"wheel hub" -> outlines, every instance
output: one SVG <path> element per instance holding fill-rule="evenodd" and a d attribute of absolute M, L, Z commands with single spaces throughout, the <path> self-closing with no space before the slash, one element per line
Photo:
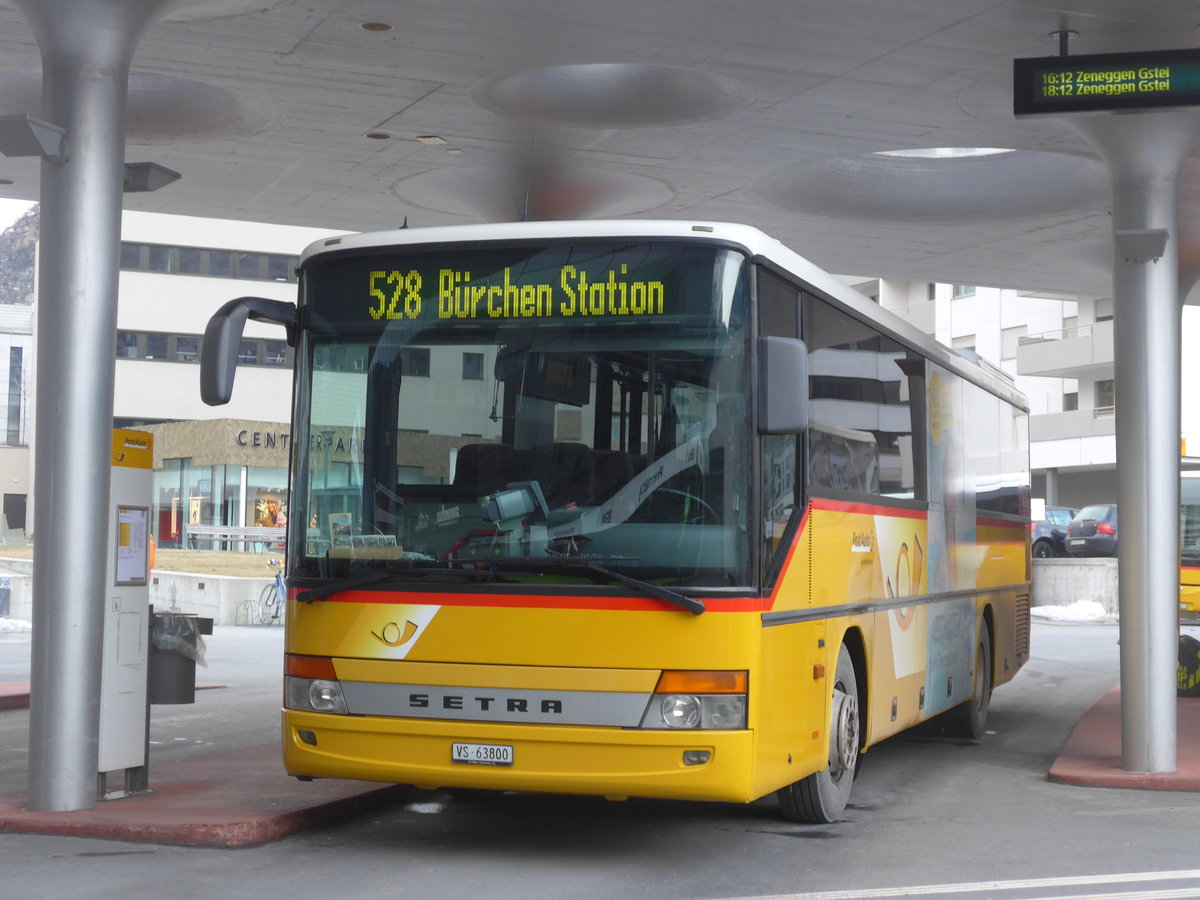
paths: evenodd
<path fill-rule="evenodd" d="M 853 770 L 856 763 L 859 748 L 857 697 L 846 693 L 840 687 L 834 690 L 830 750 L 830 773 L 834 780 L 838 780 L 844 772 Z"/>

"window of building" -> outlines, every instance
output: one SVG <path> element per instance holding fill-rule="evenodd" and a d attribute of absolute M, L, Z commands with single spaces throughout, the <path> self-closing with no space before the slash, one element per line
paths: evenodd
<path fill-rule="evenodd" d="M 1095 411 L 1097 415 L 1114 413 L 1115 408 L 1115 383 L 1112 378 L 1095 382 Z"/>
<path fill-rule="evenodd" d="M 421 377 L 428 377 L 430 373 L 430 350 L 426 348 L 409 347 L 405 349 L 402 359 L 401 368 L 402 375 Z"/>
<path fill-rule="evenodd" d="M 952 285 L 952 298 L 955 299 L 975 295 L 976 291 L 976 286 L 972 285 L 958 284 Z"/>
<path fill-rule="evenodd" d="M 462 375 L 463 380 L 484 380 L 484 355 L 480 353 L 463 352 Z"/>
<path fill-rule="evenodd" d="M 125 358 L 134 359 L 138 358 L 138 334 L 134 332 L 124 331 L 119 331 L 117 335 L 117 347 L 116 354 L 117 358 Z"/>
<path fill-rule="evenodd" d="M 171 261 L 173 254 L 173 248 L 164 246 L 152 245 L 147 246 L 147 270 L 152 272 L 163 273 L 168 273 L 172 271 Z"/>
<path fill-rule="evenodd" d="M 287 365 L 287 345 L 285 341 L 271 340 L 263 340 L 264 347 L 263 364 L 267 366 L 283 366 Z"/>
<path fill-rule="evenodd" d="M 204 274 L 201 266 L 204 260 L 205 251 L 197 248 L 178 248 L 178 270 L 179 274 L 198 275 Z"/>
<path fill-rule="evenodd" d="M 166 361 L 193 364 L 199 362 L 202 338 L 198 335 L 175 335 L 126 331 L 118 331 L 116 346 L 116 358 L 126 360 Z M 285 341 L 265 339 L 244 339 L 240 345 L 238 361 L 240 365 L 276 367 L 289 367 L 291 363 L 290 349 Z"/>
<path fill-rule="evenodd" d="M 200 340 L 196 337 L 186 337 L 180 336 L 175 338 L 175 351 L 173 358 L 176 362 L 197 363 L 199 359 Z"/>
<path fill-rule="evenodd" d="M 9 372 L 9 385 L 7 419 L 7 434 L 6 441 L 10 444 L 21 444 L 21 435 L 20 431 L 23 387 L 23 348 L 18 346 L 10 347 Z"/>
<path fill-rule="evenodd" d="M 242 279 L 263 280 L 264 276 L 263 268 L 264 255 L 255 253 L 237 253 L 237 277 Z"/>
<path fill-rule="evenodd" d="M 207 252 L 208 262 L 208 270 L 207 274 L 211 277 L 217 277 L 228 278 L 233 276 L 233 253 L 229 251 L 211 250 Z"/>
<path fill-rule="evenodd" d="M 169 335 L 164 334 L 145 334 L 145 345 L 144 358 L 148 360 L 168 360 Z"/>
<path fill-rule="evenodd" d="M 234 278 L 293 283 L 297 281 L 296 270 L 299 263 L 298 257 L 286 255 L 152 244 L 122 242 L 120 256 L 120 268 L 124 270 L 224 278 Z"/>
<path fill-rule="evenodd" d="M 1078 407 L 1079 397 L 1078 392 L 1068 392 L 1063 394 L 1063 412 L 1078 411 Z"/>

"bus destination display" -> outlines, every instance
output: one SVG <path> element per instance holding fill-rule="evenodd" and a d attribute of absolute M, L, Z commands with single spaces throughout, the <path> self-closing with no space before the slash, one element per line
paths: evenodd
<path fill-rule="evenodd" d="M 732 251 L 706 246 L 670 244 L 612 246 L 558 243 L 534 247 L 440 250 L 424 249 L 318 260 L 306 269 L 306 289 L 321 323 L 367 333 L 393 327 L 495 327 L 515 323 L 596 321 L 619 322 L 678 321 L 680 316 L 711 322 L 714 286 Z"/>
<path fill-rule="evenodd" d="M 628 266 L 622 265 L 590 280 L 588 272 L 573 265 L 563 265 L 556 280 L 523 281 L 508 267 L 483 279 L 474 279 L 469 269 L 442 268 L 438 270 L 436 286 L 428 291 L 421 271 L 373 270 L 367 273 L 369 301 L 367 313 L 374 319 L 421 318 L 430 314 L 425 305 L 436 298 L 438 319 L 499 318 L 544 318 L 582 316 L 609 316 L 618 317 L 660 315 L 664 312 L 664 285 L 662 281 L 629 279 Z"/>
<path fill-rule="evenodd" d="M 1094 112 L 1109 110 L 1200 105 L 1200 50 L 1179 50 L 1020 59 L 1014 60 L 1014 115 L 1045 113 Z"/>

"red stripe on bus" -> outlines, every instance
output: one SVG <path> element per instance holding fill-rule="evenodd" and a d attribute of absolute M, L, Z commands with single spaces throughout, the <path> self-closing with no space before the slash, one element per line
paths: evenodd
<path fill-rule="evenodd" d="M 420 594 L 363 590 L 349 590 L 331 596 L 322 602 L 397 605 L 421 605 L 453 607 L 500 608 L 618 611 L 675 611 L 668 601 L 633 596 L 607 597 L 572 595 L 510 595 L 455 593 L 435 594 L 424 592 Z M 721 598 L 701 597 L 708 612 L 759 612 L 765 610 L 764 599 L 757 597 Z"/>

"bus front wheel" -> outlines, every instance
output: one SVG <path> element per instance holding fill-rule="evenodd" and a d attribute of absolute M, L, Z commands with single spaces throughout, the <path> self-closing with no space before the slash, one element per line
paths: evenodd
<path fill-rule="evenodd" d="M 841 645 L 832 689 L 828 764 L 826 768 L 779 790 L 778 797 L 782 814 L 791 821 L 824 824 L 835 822 L 845 809 L 850 795 L 858 759 L 860 736 L 859 702 L 855 671 L 847 646 Z"/>

